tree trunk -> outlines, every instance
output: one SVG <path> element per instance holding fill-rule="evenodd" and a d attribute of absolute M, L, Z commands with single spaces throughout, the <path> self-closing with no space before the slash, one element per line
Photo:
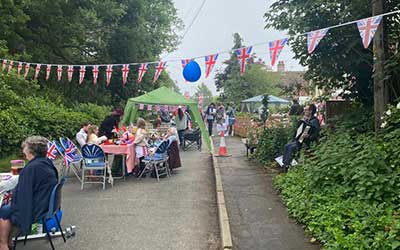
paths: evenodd
<path fill-rule="evenodd" d="M 385 59 L 384 38 L 384 18 L 375 35 L 373 40 L 374 62 L 374 117 L 375 131 L 379 130 L 382 122 L 381 119 L 386 109 L 389 99 L 389 93 L 386 85 L 384 79 L 384 63 Z M 383 13 L 384 0 L 373 0 L 373 15 L 378 15 Z"/>

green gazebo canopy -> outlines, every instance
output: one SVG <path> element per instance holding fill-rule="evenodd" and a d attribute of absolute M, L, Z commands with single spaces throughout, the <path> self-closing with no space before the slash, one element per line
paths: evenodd
<path fill-rule="evenodd" d="M 198 107 L 197 103 L 194 101 L 186 98 L 172 90 L 164 86 L 145 94 L 141 96 L 129 99 L 126 105 L 124 113 L 124 117 L 122 122 L 126 125 L 133 123 L 136 123 L 138 108 L 138 104 L 164 105 L 171 105 L 176 106 L 180 105 L 185 106 L 189 106 L 191 112 L 195 122 L 199 125 L 202 135 L 210 151 L 211 151 L 211 146 L 207 131 L 202 120 Z"/>

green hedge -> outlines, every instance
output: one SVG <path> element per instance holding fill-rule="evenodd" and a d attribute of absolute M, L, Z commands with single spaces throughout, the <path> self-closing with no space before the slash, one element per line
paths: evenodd
<path fill-rule="evenodd" d="M 41 135 L 49 138 L 57 138 L 61 136 L 65 136 L 73 138 L 80 126 L 84 122 L 89 122 L 95 124 L 99 124 L 110 111 L 110 107 L 98 106 L 94 104 L 78 104 L 73 108 L 65 107 L 60 100 L 51 100 L 43 94 L 35 81 L 27 81 L 22 78 L 12 75 L 0 75 L 0 158 L 19 152 L 21 143 L 27 136 L 34 135 Z"/>
<path fill-rule="evenodd" d="M 391 107 L 384 118 L 383 131 L 378 136 L 363 130 L 361 134 L 357 129 L 347 130 L 340 129 L 334 133 L 329 134 L 312 150 L 311 155 L 301 160 L 301 164 L 290 170 L 288 174 L 275 177 L 274 184 L 280 191 L 288 207 L 290 214 L 307 226 L 307 230 L 323 243 L 325 249 L 374 249 L 378 250 L 391 249 L 400 249 L 400 148 L 398 144 L 400 140 L 400 104 L 396 107 Z"/>

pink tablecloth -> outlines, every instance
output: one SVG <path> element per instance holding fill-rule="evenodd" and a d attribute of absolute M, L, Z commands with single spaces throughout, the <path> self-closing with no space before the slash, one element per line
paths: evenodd
<path fill-rule="evenodd" d="M 122 155 L 126 155 L 126 163 L 127 173 L 131 173 L 135 167 L 136 163 L 136 155 L 135 146 L 134 144 L 122 145 L 106 145 L 102 144 L 101 147 L 106 154 Z"/>

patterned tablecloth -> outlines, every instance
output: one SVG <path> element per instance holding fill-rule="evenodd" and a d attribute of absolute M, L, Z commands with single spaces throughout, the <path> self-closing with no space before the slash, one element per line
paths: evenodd
<path fill-rule="evenodd" d="M 10 203 L 11 201 L 12 194 L 12 190 L 15 188 L 18 183 L 18 180 L 19 176 L 17 175 L 13 175 L 9 173 L 0 173 L 0 201 L 1 205 L 6 205 Z"/>
<path fill-rule="evenodd" d="M 127 173 L 131 173 L 135 167 L 136 159 L 136 155 L 135 146 L 134 144 L 120 145 L 113 145 L 115 144 L 107 145 L 103 144 L 101 147 L 106 154 L 122 155 L 126 155 L 126 163 Z"/>

